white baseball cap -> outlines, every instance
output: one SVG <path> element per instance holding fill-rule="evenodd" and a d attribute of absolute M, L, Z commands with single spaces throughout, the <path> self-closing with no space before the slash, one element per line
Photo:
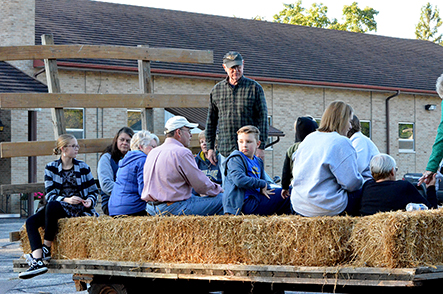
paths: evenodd
<path fill-rule="evenodd" d="M 191 123 L 184 117 L 182 116 L 174 116 L 167 121 L 165 125 L 165 134 L 171 132 L 175 130 L 183 127 L 187 127 L 191 129 L 194 128 L 196 128 L 198 125 L 199 124 Z"/>

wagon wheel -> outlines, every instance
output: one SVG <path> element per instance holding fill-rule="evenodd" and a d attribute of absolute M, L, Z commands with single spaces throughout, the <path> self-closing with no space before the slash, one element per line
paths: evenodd
<path fill-rule="evenodd" d="M 89 294 L 128 294 L 128 292 L 126 288 L 123 284 L 102 284 L 92 283 L 89 288 L 88 291 Z"/>

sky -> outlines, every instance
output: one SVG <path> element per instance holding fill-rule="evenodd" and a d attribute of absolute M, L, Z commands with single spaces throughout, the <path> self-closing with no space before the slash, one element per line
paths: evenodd
<path fill-rule="evenodd" d="M 354 1 L 358 3 L 358 7 L 362 9 L 368 6 L 380 12 L 375 18 L 377 25 L 377 33 L 370 32 L 379 35 L 393 37 L 415 39 L 415 26 L 419 21 L 422 7 L 428 2 L 439 8 L 441 17 L 443 17 L 443 4 L 441 0 L 415 0 L 411 1 L 397 0 L 320 0 L 316 1 L 306 0 L 302 0 L 302 7 L 308 8 L 314 3 L 322 3 L 328 7 L 328 14 L 329 19 L 336 18 L 341 22 L 343 5 L 351 5 Z M 225 0 L 219 1 L 197 0 L 97 0 L 95 1 L 109 2 L 141 6 L 169 9 L 207 14 L 250 19 L 256 16 L 260 16 L 269 21 L 273 21 L 273 16 L 284 9 L 283 3 L 295 3 L 297 0 L 282 2 L 278 0 Z M 441 27 L 439 33 L 443 33 L 443 29 Z"/>

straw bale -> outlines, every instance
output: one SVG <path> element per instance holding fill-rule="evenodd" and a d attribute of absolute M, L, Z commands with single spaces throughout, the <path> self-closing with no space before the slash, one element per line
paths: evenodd
<path fill-rule="evenodd" d="M 103 217 L 95 218 L 85 217 L 59 220 L 59 231 L 53 244 L 53 258 L 58 259 L 84 259 L 167 263 L 254 264 L 307 266 L 331 266 L 343 264 L 349 260 L 351 254 L 349 239 L 351 235 L 354 220 L 349 217 L 331 217 L 305 218 L 298 216 L 272 216 L 268 217 L 250 216 L 212 216 L 208 217 L 190 216 L 171 216 L 167 217 L 123 217 L 119 218 Z M 22 245 L 25 252 L 30 250 L 28 242 L 26 245 L 26 233 L 23 229 Z"/>
<path fill-rule="evenodd" d="M 356 223 L 352 233 L 351 240 L 353 252 L 353 264 L 357 266 L 384 267 L 395 268 L 437 265 L 443 264 L 443 209 L 409 212 L 400 211 L 385 213 L 380 213 L 372 216 L 364 217 Z"/>

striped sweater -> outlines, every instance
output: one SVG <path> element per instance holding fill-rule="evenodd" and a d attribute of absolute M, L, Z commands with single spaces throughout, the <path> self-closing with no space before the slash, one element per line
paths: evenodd
<path fill-rule="evenodd" d="M 90 209 L 85 209 L 83 214 L 86 216 L 98 216 L 98 214 L 94 208 L 96 206 L 98 194 L 98 190 L 93 177 L 89 166 L 85 162 L 73 159 L 74 168 L 74 172 L 80 195 L 84 199 L 92 199 L 92 204 Z M 47 202 L 52 201 L 58 201 L 62 202 L 64 198 L 60 193 L 63 184 L 61 175 L 62 171 L 62 162 L 60 158 L 58 160 L 48 163 L 45 168 L 45 177 L 44 175 L 46 198 Z M 64 205 L 65 210 L 70 217 L 74 216 L 76 215 L 71 215 L 69 209 Z"/>

